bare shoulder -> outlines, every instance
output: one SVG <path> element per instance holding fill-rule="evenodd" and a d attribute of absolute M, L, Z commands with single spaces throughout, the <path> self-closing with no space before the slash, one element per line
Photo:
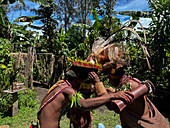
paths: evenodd
<path fill-rule="evenodd" d="M 68 95 L 71 95 L 75 94 L 75 90 L 67 84 L 63 85 L 68 88 L 65 88 L 62 92 Z"/>

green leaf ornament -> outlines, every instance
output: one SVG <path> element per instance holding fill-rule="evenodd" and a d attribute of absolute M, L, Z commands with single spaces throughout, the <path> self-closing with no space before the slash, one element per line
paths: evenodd
<path fill-rule="evenodd" d="M 76 94 L 72 95 L 71 99 L 71 103 L 70 108 L 79 106 L 80 107 L 81 107 L 80 100 L 79 102 L 80 97 L 82 99 L 84 99 L 83 94 L 79 92 L 75 91 L 75 93 Z"/>

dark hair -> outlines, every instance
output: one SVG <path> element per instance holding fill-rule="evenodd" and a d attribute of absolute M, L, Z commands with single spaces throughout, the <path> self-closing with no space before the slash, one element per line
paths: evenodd
<path fill-rule="evenodd" d="M 77 77 L 76 73 L 72 70 L 68 70 L 65 75 L 65 79 L 69 81 L 75 80 Z"/>

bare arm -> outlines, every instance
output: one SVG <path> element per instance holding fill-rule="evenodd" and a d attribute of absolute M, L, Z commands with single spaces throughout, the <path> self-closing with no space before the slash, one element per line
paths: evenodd
<path fill-rule="evenodd" d="M 121 91 L 117 93 L 114 93 L 103 95 L 99 97 L 94 98 L 82 99 L 81 98 L 79 99 L 80 103 L 82 109 L 87 110 L 92 110 L 97 108 L 110 102 L 111 102 L 111 100 L 119 99 L 124 100 L 126 100 L 125 97 L 126 96 L 130 95 L 125 92 Z M 71 88 L 66 88 L 68 89 L 63 90 L 64 93 L 68 95 L 68 98 L 71 104 L 72 101 L 71 100 L 72 95 L 76 94 L 75 93 L 75 90 Z"/>
<path fill-rule="evenodd" d="M 92 110 L 101 106 L 110 102 L 113 96 L 114 95 L 102 95 L 104 96 L 93 98 L 83 99 L 79 99 L 81 106 L 82 109 L 87 110 Z"/>
<path fill-rule="evenodd" d="M 102 95 L 104 96 L 94 98 L 82 99 L 81 98 L 79 99 L 80 103 L 82 109 L 87 110 L 92 110 L 105 104 L 111 101 L 112 98 L 113 100 L 114 96 L 113 94 L 108 94 L 110 95 Z M 76 94 L 75 93 L 75 90 L 72 88 L 68 88 L 64 90 L 63 89 L 63 93 L 67 95 L 70 102 L 70 103 L 72 102 L 71 99 L 72 95 Z"/>
<path fill-rule="evenodd" d="M 106 104 L 110 102 L 112 101 L 110 100 L 120 99 L 126 101 L 127 99 L 126 100 L 125 96 L 128 97 L 129 95 L 128 93 L 121 91 L 118 93 L 114 93 L 103 95 L 99 97 L 93 98 L 83 99 L 79 99 L 80 103 L 82 109 L 87 110 L 92 110 L 96 108 Z M 71 99 L 72 95 L 76 94 L 75 93 L 75 90 L 72 88 L 68 88 L 64 90 L 63 89 L 63 93 L 65 93 L 68 97 L 69 101 L 72 102 Z"/>
<path fill-rule="evenodd" d="M 87 100 L 81 99 L 79 100 L 81 105 L 81 108 L 85 110 L 92 110 L 103 105 L 105 105 L 109 103 L 113 100 L 122 100 L 126 102 L 130 102 L 134 99 L 132 98 L 133 96 L 131 93 L 122 91 L 118 91 L 120 92 L 114 93 L 106 94 L 99 97 L 94 98 L 90 98 L 86 99 Z"/>

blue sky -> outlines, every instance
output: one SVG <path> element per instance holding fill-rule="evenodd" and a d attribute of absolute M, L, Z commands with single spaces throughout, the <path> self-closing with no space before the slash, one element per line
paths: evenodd
<path fill-rule="evenodd" d="M 118 0 L 116 3 L 116 5 L 114 9 L 114 10 L 118 12 L 121 11 L 148 11 L 150 10 L 148 6 L 148 1 L 146 0 Z M 11 22 L 13 23 L 13 21 L 17 18 L 21 16 L 34 16 L 35 14 L 29 12 L 31 11 L 26 11 L 22 10 L 21 11 L 13 12 L 9 13 L 8 16 Z M 146 18 L 140 18 L 140 21 L 144 27 L 147 27 L 151 20 L 152 19 Z M 30 6 L 30 8 L 38 8 L 39 6 L 40 5 L 35 3 L 28 1 L 30 0 L 24 0 L 25 4 Z M 122 23 L 126 22 L 131 17 L 122 15 L 118 15 L 115 17 L 120 18 L 120 19 Z M 41 26 L 43 24 L 39 21 L 34 21 L 33 25 Z M 27 23 L 19 22 L 18 24 L 22 25 L 27 24 L 29 23 Z"/>
<path fill-rule="evenodd" d="M 115 7 L 115 11 L 119 12 L 120 11 L 149 11 L 148 2 L 145 0 L 118 0 Z M 127 21 L 125 20 L 129 20 L 130 17 L 128 16 L 118 15 L 117 17 L 121 19 L 122 22 Z"/>
<path fill-rule="evenodd" d="M 148 2 L 147 0 L 119 0 L 116 2 L 115 11 L 119 12 L 120 11 L 150 11 L 149 7 Z M 151 19 L 149 18 L 140 18 L 140 20 L 139 20 L 145 28 L 146 27 L 147 27 L 151 21 Z M 117 15 L 117 18 L 120 18 L 121 22 L 124 23 L 128 20 L 129 20 L 130 17 L 129 16 L 121 15 Z M 139 27 L 139 25 L 138 23 L 136 27 Z"/>

